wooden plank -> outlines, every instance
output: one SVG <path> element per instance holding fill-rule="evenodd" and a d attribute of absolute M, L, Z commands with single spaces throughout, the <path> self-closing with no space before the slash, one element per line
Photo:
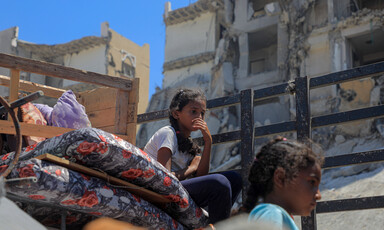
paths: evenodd
<path fill-rule="evenodd" d="M 40 90 L 44 92 L 44 96 L 52 97 L 55 98 L 59 98 L 66 90 L 48 86 L 43 85 L 31 82 L 30 81 L 20 80 L 20 83 L 19 90 L 29 92 L 35 92 Z M 8 87 L 10 87 L 10 78 L 6 76 L 0 75 L 0 85 Z"/>
<path fill-rule="evenodd" d="M 128 101 L 129 105 L 128 108 L 127 125 L 126 134 L 129 138 L 129 142 L 135 145 L 136 140 L 137 122 L 137 116 L 139 97 L 139 78 L 135 78 L 133 82 L 132 89 L 129 94 L 129 98 Z"/>
<path fill-rule="evenodd" d="M 117 93 L 117 89 L 102 87 L 103 88 L 99 88 L 79 93 L 78 100 L 86 109 L 87 112 L 95 111 L 103 109 L 112 108 L 116 107 L 116 103 L 115 100 Z"/>
<path fill-rule="evenodd" d="M 20 76 L 20 71 L 16 69 L 11 69 L 10 89 L 9 94 L 9 102 L 12 102 L 18 99 L 19 86 Z"/>
<path fill-rule="evenodd" d="M 83 173 L 87 175 L 99 178 L 104 180 L 113 185 L 124 186 L 123 188 L 133 194 L 139 196 L 148 201 L 155 204 L 161 204 L 170 203 L 171 201 L 164 196 L 139 186 L 132 184 L 128 182 L 115 177 L 109 176 L 108 174 L 98 171 L 89 168 L 56 156 L 49 154 L 44 154 L 36 157 L 37 159 L 49 161 L 56 164 L 67 168 L 77 172 Z"/>
<path fill-rule="evenodd" d="M 15 69 L 11 69 L 10 72 L 11 77 L 9 91 L 9 98 L 8 103 L 11 103 L 17 100 L 18 99 L 19 87 L 20 75 L 20 71 Z M 18 111 L 19 109 L 17 108 L 13 109 L 13 110 L 17 118 Z M 8 116 L 8 120 L 11 121 L 13 121 L 12 120 L 11 116 Z"/>
<path fill-rule="evenodd" d="M 21 122 L 20 121 L 21 132 L 23 136 L 36 136 L 50 138 L 62 134 L 66 132 L 73 131 L 74 129 L 58 127 L 29 124 Z M 15 135 L 15 129 L 12 121 L 8 121 L 0 120 L 0 133 L 9 134 Z M 108 126 L 104 127 L 99 127 L 99 130 L 100 129 L 113 134 L 114 133 L 110 130 L 113 130 L 114 126 Z M 128 140 L 128 135 L 114 134 L 125 140 Z"/>
<path fill-rule="evenodd" d="M 114 133 L 125 134 L 127 133 L 127 120 L 129 109 L 128 103 L 129 101 L 129 93 L 128 91 L 118 90 L 115 100 L 116 102 L 114 126 L 115 126 Z"/>
<path fill-rule="evenodd" d="M 70 80 L 81 82 L 89 83 L 126 90 L 131 90 L 132 86 L 132 80 L 128 78 L 123 78 L 101 74 L 77 69 L 56 64 L 24 58 L 2 53 L 0 53 L 0 66 L 5 68 L 21 70 L 27 72 L 50 76 Z"/>
<path fill-rule="evenodd" d="M 74 129 L 58 127 L 40 125 L 30 124 L 20 122 L 21 134 L 24 136 L 36 136 L 49 138 L 74 130 Z M 8 134 L 12 134 L 14 135 L 16 134 L 13 122 L 11 121 L 0 120 L 0 133 Z"/>
<path fill-rule="evenodd" d="M 108 126 L 98 128 L 101 129 L 104 131 L 111 133 L 113 133 L 115 126 L 113 125 L 114 126 Z M 119 136 L 124 136 L 120 134 L 119 134 Z M 123 139 L 127 140 L 124 138 L 123 138 Z"/>
<path fill-rule="evenodd" d="M 86 111 L 89 119 L 91 123 L 92 127 L 98 128 L 100 127 L 111 126 L 115 124 L 115 108 L 108 108 L 106 109 L 95 111 L 90 112 Z"/>
<path fill-rule="evenodd" d="M 100 129 L 104 131 L 115 135 L 129 142 L 128 137 L 127 135 L 117 134 L 116 135 L 113 131 L 115 127 L 116 126 L 108 126 L 104 127 L 100 127 L 97 129 Z"/>

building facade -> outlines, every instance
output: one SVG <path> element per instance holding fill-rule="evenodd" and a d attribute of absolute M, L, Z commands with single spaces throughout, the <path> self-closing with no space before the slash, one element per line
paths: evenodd
<path fill-rule="evenodd" d="M 384 1 L 344 0 L 292 0 L 284 1 L 262 0 L 200 0 L 183 8 L 172 10 L 169 2 L 165 5 L 164 20 L 166 27 L 165 62 L 163 66 L 164 76 L 162 90 L 157 91 L 151 99 L 148 111 L 166 110 L 175 89 L 186 87 L 197 87 L 204 90 L 208 99 L 234 94 L 246 89 L 258 89 L 283 83 L 303 76 L 314 77 L 377 62 L 384 61 L 384 45 L 381 41 L 384 35 L 383 29 Z M 313 116 L 359 108 L 384 103 L 383 76 L 377 77 L 339 84 L 311 91 L 311 112 Z M 295 119 L 295 105 L 292 96 L 283 96 L 269 100 L 257 102 L 254 111 L 256 125 L 266 125 Z M 340 126 L 332 129 L 318 129 L 313 131 L 313 138 L 326 148 L 330 147 L 335 136 L 339 135 L 357 137 L 363 137 L 382 129 L 382 120 L 358 122 Z M 213 134 L 224 131 L 240 129 L 239 107 L 208 112 L 206 120 Z M 239 165 L 238 147 L 235 143 L 215 146 L 212 162 L 213 169 L 227 169 Z M 139 133 L 139 146 L 144 144 L 157 129 L 168 122 L 162 121 L 142 127 Z"/>
<path fill-rule="evenodd" d="M 19 27 L 14 27 L 0 32 L 0 52 L 38 60 L 59 64 L 66 66 L 108 75 L 121 77 L 136 78 L 140 78 L 139 89 L 139 98 L 138 113 L 144 113 L 148 104 L 149 91 L 150 49 L 148 44 L 140 46 L 119 34 L 110 28 L 108 22 L 101 23 L 101 36 L 90 36 L 81 38 L 64 44 L 50 45 L 35 44 L 17 39 Z M 75 91 L 81 91 L 94 88 L 94 86 L 77 82 L 29 73 L 21 72 L 22 80 L 26 80 L 45 85 L 61 88 L 73 89 Z M 9 76 L 9 69 L 0 69 L 0 74 Z M 2 87 L 0 90 L 1 95 L 7 95 L 8 88 Z"/>

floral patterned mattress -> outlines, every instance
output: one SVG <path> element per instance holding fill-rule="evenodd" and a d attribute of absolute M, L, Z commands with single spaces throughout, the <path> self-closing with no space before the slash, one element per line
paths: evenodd
<path fill-rule="evenodd" d="M 7 192 L 22 197 L 79 212 L 80 214 L 70 214 L 66 220 L 67 224 L 74 224 L 81 225 L 81 221 L 90 221 L 82 213 L 97 216 L 105 216 L 121 220 L 140 226 L 148 227 L 152 229 L 194 229 L 203 227 L 208 224 L 208 219 L 194 202 L 176 177 L 169 173 L 163 166 L 137 147 L 114 135 L 95 128 L 85 128 L 72 131 L 25 148 L 20 155 L 19 162 L 7 178 L 16 178 L 32 176 L 37 176 L 37 183 L 31 183 L 9 186 Z M 151 190 L 168 198 L 171 202 L 158 207 L 136 196 L 121 188 L 114 186 L 103 180 L 85 175 L 54 164 L 32 158 L 47 153 L 51 154 L 106 173 L 110 175 Z M 59 218 L 46 218 L 50 216 L 60 215 L 52 211 L 48 211 L 50 207 L 42 208 L 30 208 L 28 213 L 46 225 L 60 226 Z M 4 171 L 13 159 L 14 152 L 0 156 L 0 173 Z M 51 215 L 41 215 L 46 213 Z"/>

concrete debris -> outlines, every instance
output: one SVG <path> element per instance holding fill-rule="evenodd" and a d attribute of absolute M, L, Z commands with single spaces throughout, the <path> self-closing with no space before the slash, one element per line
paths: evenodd
<path fill-rule="evenodd" d="M 343 137 L 345 136 L 340 135 L 336 135 L 335 140 L 336 143 L 339 144 L 343 143 L 347 140 Z"/>
<path fill-rule="evenodd" d="M 266 126 L 271 124 L 271 123 L 270 119 L 266 119 L 264 122 L 265 127 Z"/>
<path fill-rule="evenodd" d="M 233 23 L 234 11 L 233 12 L 234 8 L 233 8 L 234 6 L 232 0 L 224 0 L 225 17 L 225 24 L 228 26 L 232 24 Z"/>
<path fill-rule="evenodd" d="M 253 4 L 254 3 L 250 2 L 248 4 L 248 12 L 247 13 L 248 17 L 247 17 L 249 21 L 252 17 L 253 17 L 255 12 L 254 12 L 253 8 Z"/>
<path fill-rule="evenodd" d="M 378 132 L 381 136 L 382 137 L 384 138 L 384 123 L 383 119 L 378 119 L 376 122 L 376 128 Z"/>
<path fill-rule="evenodd" d="M 269 16 L 273 16 L 281 13 L 280 5 L 277 2 L 274 2 L 266 4 L 264 8 L 267 15 Z"/>
<path fill-rule="evenodd" d="M 212 172 L 216 172 L 225 171 L 231 169 L 232 169 L 239 164 L 240 164 L 241 160 L 241 155 L 236 155 L 229 160 L 225 162 L 216 168 L 212 170 Z"/>

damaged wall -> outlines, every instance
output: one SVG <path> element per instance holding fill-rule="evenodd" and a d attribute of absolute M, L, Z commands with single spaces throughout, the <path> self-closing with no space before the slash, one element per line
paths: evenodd
<path fill-rule="evenodd" d="M 139 94 L 138 113 L 144 113 L 148 105 L 149 97 L 149 87 L 150 65 L 150 48 L 149 44 L 144 44 L 141 46 L 126 38 L 109 27 L 109 24 L 106 22 L 101 25 L 102 37 L 108 37 L 109 43 L 108 41 L 106 52 L 103 56 L 104 58 L 104 65 L 108 66 L 106 74 L 114 76 L 133 78 L 140 78 L 139 87 Z"/>
<path fill-rule="evenodd" d="M 171 90 L 179 87 L 192 86 L 203 88 L 209 99 L 225 96 L 250 88 L 258 89 L 286 82 L 300 76 L 315 77 L 378 61 L 384 60 L 384 51 L 382 43 L 383 11 L 380 1 L 372 5 L 365 1 L 355 1 L 360 7 L 364 5 L 370 9 L 351 7 L 351 1 L 322 0 L 255 1 L 249 0 L 200 0 L 190 6 L 172 11 L 166 10 L 165 14 L 166 34 L 167 40 L 165 58 L 163 87 L 152 99 L 148 112 L 167 108 L 170 99 L 164 96 L 172 97 Z M 384 96 L 381 77 L 377 77 L 372 80 L 365 79 L 348 83 L 320 88 L 311 91 L 311 114 L 316 116 L 364 107 L 382 103 Z M 379 118 L 373 121 L 360 122 L 334 127 L 321 128 L 313 130 L 313 138 L 327 149 L 335 143 L 335 139 L 355 137 L 380 133 L 384 126 Z M 256 126 L 270 124 L 295 119 L 295 102 L 293 96 L 286 96 L 267 101 L 257 102 L 254 110 Z M 212 111 L 207 119 L 209 128 L 218 133 L 226 129 L 235 130 L 240 128 L 239 107 Z M 212 162 L 213 170 L 222 170 L 239 166 L 238 146 L 234 143 L 229 146 L 215 147 Z M 152 130 L 148 127 L 139 134 L 144 146 L 151 133 L 156 131 L 160 125 Z M 154 98 L 162 94 L 166 102 Z M 348 98 L 347 92 L 352 92 L 353 99 Z M 214 18 L 215 25 L 209 25 Z M 193 32 L 186 36 L 188 30 Z M 216 30 L 209 29 L 208 25 Z"/>
<path fill-rule="evenodd" d="M 187 21 L 183 23 L 171 25 L 166 27 L 165 61 L 166 62 L 173 61 L 177 59 L 195 55 L 203 53 L 215 51 L 216 47 L 216 39 L 215 35 L 216 27 L 216 14 L 209 12 L 201 15 L 195 19 L 197 21 Z M 188 43 L 185 43 L 185 40 L 188 40 Z"/>
<path fill-rule="evenodd" d="M 212 60 L 209 61 L 201 63 L 196 63 L 193 65 L 188 66 L 167 71 L 163 75 L 168 77 L 166 79 L 164 76 L 163 83 L 163 87 L 168 88 L 173 88 L 179 86 L 181 81 L 189 81 L 186 79 L 190 78 L 196 85 L 194 86 L 198 86 L 203 88 L 203 89 L 207 88 L 209 84 L 211 79 L 210 75 L 210 71 L 212 67 Z"/>
<path fill-rule="evenodd" d="M 383 10 L 374 10 L 365 8 L 355 12 L 351 12 L 349 17 L 336 23 L 334 28 L 329 32 L 338 35 L 334 37 L 334 63 L 339 63 L 339 70 L 343 70 L 377 62 L 384 61 L 384 47 L 381 41 L 384 37 L 383 28 L 383 18 L 384 14 Z M 375 78 L 369 78 L 340 84 L 338 90 L 339 105 L 338 110 L 343 111 L 377 105 L 382 103 L 379 92 L 384 88 L 379 76 Z M 376 119 L 367 121 L 355 122 L 338 127 L 335 131 L 342 135 L 357 137 L 364 137 L 380 130 L 378 124 L 382 119 Z M 375 8 L 374 4 L 369 6 Z M 380 4 L 380 0 L 376 3 Z"/>
<path fill-rule="evenodd" d="M 374 80 L 369 78 L 356 81 L 341 83 L 339 91 L 340 97 L 340 105 L 339 107 L 340 111 L 348 111 L 354 109 L 367 107 L 371 105 L 371 93 L 375 84 Z M 342 126 L 338 126 L 336 131 L 342 134 L 352 136 L 356 136 L 365 137 L 371 133 L 372 125 L 373 120 L 368 120 L 366 121 L 361 121 L 351 122 L 350 124 L 346 124 Z"/>
<path fill-rule="evenodd" d="M 107 72 L 105 64 L 105 59 L 106 45 L 101 45 L 92 49 L 82 50 L 76 53 L 66 54 L 63 58 L 64 66 L 73 67 L 73 68 L 91 70 L 98 73 L 105 73 Z M 64 80 L 61 87 L 66 87 L 79 83 L 72 81 L 68 80 Z"/>

